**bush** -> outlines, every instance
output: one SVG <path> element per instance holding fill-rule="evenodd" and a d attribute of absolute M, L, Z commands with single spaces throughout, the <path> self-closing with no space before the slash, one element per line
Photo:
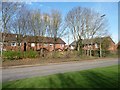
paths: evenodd
<path fill-rule="evenodd" d="M 102 52 L 102 56 L 105 57 L 110 55 L 110 51 L 107 50 L 103 50 Z"/>
<path fill-rule="evenodd" d="M 6 51 L 4 52 L 3 53 L 3 58 L 6 59 L 11 59 L 9 60 L 17 59 L 21 59 L 22 57 L 22 52 L 18 51 Z"/>
<path fill-rule="evenodd" d="M 24 58 L 34 58 L 38 57 L 38 52 L 30 50 L 31 51 L 28 51 L 24 52 Z"/>
<path fill-rule="evenodd" d="M 55 58 L 60 58 L 61 56 L 60 52 L 56 51 L 54 52 L 53 50 L 52 55 L 52 57 Z"/>
<path fill-rule="evenodd" d="M 28 58 L 34 58 L 38 57 L 38 53 L 35 51 L 28 51 L 24 52 L 18 51 L 7 51 L 3 52 L 3 58 L 6 59 L 12 60 L 16 59 L 17 61 L 17 59 Z"/>

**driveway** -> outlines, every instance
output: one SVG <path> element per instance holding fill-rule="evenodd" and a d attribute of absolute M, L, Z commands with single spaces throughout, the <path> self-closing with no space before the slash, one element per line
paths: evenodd
<path fill-rule="evenodd" d="M 111 60 L 105 59 L 99 59 L 95 60 L 85 61 L 79 62 L 81 61 L 74 62 L 70 62 L 55 64 L 44 65 L 40 66 L 28 67 L 10 68 L 6 69 L 2 69 L 2 80 L 3 82 L 15 80 L 26 78 L 28 78 L 38 76 L 43 76 L 52 74 L 61 73 L 75 71 L 85 70 L 93 68 L 108 66 L 112 65 L 116 65 L 118 64 L 118 60 L 117 58 L 115 59 L 109 59 Z"/>

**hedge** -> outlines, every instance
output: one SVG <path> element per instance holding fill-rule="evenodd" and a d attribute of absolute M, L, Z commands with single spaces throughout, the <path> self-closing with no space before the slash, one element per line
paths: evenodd
<path fill-rule="evenodd" d="M 12 60 L 17 59 L 30 58 L 34 58 L 38 57 L 38 53 L 35 51 L 31 51 L 33 50 L 24 52 L 18 51 L 4 51 L 3 54 L 3 59 L 7 59 Z"/>

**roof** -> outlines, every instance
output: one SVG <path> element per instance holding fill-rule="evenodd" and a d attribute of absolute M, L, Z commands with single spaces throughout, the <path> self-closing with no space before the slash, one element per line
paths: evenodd
<path fill-rule="evenodd" d="M 76 41 L 74 41 L 69 45 L 72 46 L 76 46 Z"/>
<path fill-rule="evenodd" d="M 0 37 L 1 37 L 0 41 L 2 41 L 2 37 L 3 38 L 5 42 L 12 41 L 18 41 L 18 37 L 19 35 L 18 34 L 6 33 L 0 33 Z M 23 36 L 21 34 L 19 40 L 22 41 L 23 40 Z"/>
<path fill-rule="evenodd" d="M 24 41 L 29 42 L 38 42 L 43 43 L 41 42 L 45 43 L 49 43 L 52 44 L 54 43 L 54 38 L 48 37 L 34 36 L 25 36 L 24 39 Z M 66 44 L 61 38 L 57 38 L 55 44 Z"/>
<path fill-rule="evenodd" d="M 110 38 L 112 37 L 107 36 L 109 37 L 104 37 L 100 38 L 98 37 L 91 39 L 86 39 L 82 40 L 82 43 L 85 44 L 91 44 L 91 42 L 94 43 L 100 43 L 100 39 L 101 41 L 101 43 L 104 39 L 108 39 L 111 40 L 115 45 L 115 42 Z M 76 41 L 74 41 L 69 45 L 71 46 L 75 46 L 76 45 Z"/>
<path fill-rule="evenodd" d="M 120 41 L 119 40 L 118 45 L 120 45 Z"/>
<path fill-rule="evenodd" d="M 33 36 L 25 35 L 27 36 L 20 35 L 20 39 L 19 39 L 22 43 L 23 40 L 23 42 L 27 42 L 31 43 L 34 42 L 38 42 L 43 43 L 41 42 L 45 43 L 48 43 L 53 44 L 54 42 L 54 38 L 48 37 L 37 36 Z M 18 38 L 18 34 L 4 33 L 2 33 L 2 36 L 5 36 L 5 41 L 4 39 L 5 42 L 12 41 L 18 41 L 18 40 L 17 36 Z M 57 38 L 55 44 L 66 44 L 61 38 Z M 1 34 L 0 33 L 0 35 L 1 35 Z M 2 39 L 1 40 L 2 42 Z"/>
<path fill-rule="evenodd" d="M 120 40 L 116 45 L 116 46 L 120 46 Z"/>

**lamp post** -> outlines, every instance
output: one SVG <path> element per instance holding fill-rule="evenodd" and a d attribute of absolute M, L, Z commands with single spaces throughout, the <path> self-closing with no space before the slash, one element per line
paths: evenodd
<path fill-rule="evenodd" d="M 102 57 L 102 53 L 101 42 L 101 36 L 100 38 L 100 57 Z M 105 14 L 101 16 L 101 20 L 105 15 Z"/>

